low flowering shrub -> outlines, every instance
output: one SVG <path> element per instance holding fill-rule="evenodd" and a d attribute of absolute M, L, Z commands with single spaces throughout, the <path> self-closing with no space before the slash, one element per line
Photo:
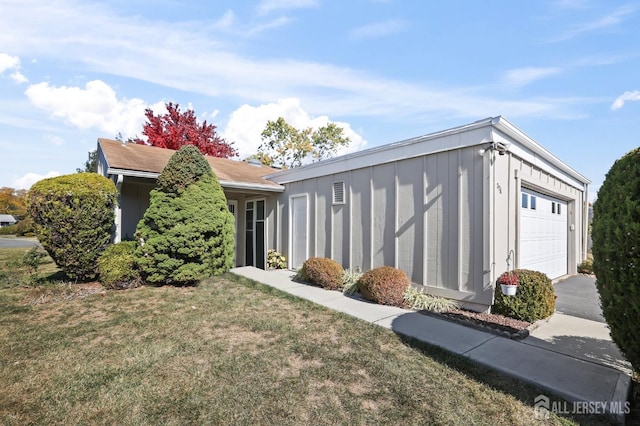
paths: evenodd
<path fill-rule="evenodd" d="M 286 257 L 280 253 L 273 249 L 268 249 L 267 254 L 267 265 L 268 269 L 286 269 L 287 265 Z"/>
<path fill-rule="evenodd" d="M 403 306 L 405 292 L 410 285 L 410 282 L 406 274 L 402 270 L 387 266 L 376 268 L 364 273 L 358 282 L 359 288 L 364 297 L 379 304 L 397 306 Z"/>
<path fill-rule="evenodd" d="M 501 274 L 497 281 L 498 286 L 499 285 L 518 285 L 518 280 L 517 275 L 512 272 L 506 272 L 502 274 Z"/>
<path fill-rule="evenodd" d="M 343 269 L 341 265 L 334 260 L 326 258 L 315 257 L 306 260 L 303 264 L 302 270 L 305 277 L 312 283 L 320 286 L 326 289 L 333 290 L 342 290 L 343 286 Z"/>

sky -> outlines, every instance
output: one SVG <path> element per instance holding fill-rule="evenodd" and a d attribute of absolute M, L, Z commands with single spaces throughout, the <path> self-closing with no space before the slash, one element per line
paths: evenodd
<path fill-rule="evenodd" d="M 321 0 L 203 1 L 145 0 L 86 1 L 82 0 L 0 0 L 0 186 L 26 190 L 39 179 L 74 172 L 83 165 L 98 138 L 132 137 L 141 135 L 146 107 L 160 114 L 168 101 L 193 109 L 199 120 L 215 124 L 220 135 L 233 144 L 243 158 L 256 152 L 266 121 L 283 117 L 296 128 L 319 127 L 331 121 L 340 125 L 353 142 L 345 152 L 369 148 L 501 115 L 591 181 L 590 198 L 594 198 L 613 162 L 640 144 L 640 2 L 577 0 L 500 1 Z"/>

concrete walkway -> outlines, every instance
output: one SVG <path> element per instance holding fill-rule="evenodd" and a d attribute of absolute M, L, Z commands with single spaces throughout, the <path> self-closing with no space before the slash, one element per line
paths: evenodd
<path fill-rule="evenodd" d="M 326 307 L 352 316 L 464 356 L 480 364 L 515 378 L 534 384 L 543 391 L 571 402 L 584 402 L 604 404 L 608 407 L 623 407 L 629 394 L 631 382 L 628 367 L 616 351 L 611 350 L 611 342 L 601 328 L 591 332 L 593 324 L 605 325 L 591 321 L 555 314 L 546 324 L 542 324 L 529 338 L 517 341 L 401 308 L 379 305 L 331 291 L 292 281 L 293 271 L 266 271 L 251 267 L 241 267 L 230 270 L 235 274 L 254 280 Z M 625 416 L 614 409 L 613 416 L 621 423 Z"/>

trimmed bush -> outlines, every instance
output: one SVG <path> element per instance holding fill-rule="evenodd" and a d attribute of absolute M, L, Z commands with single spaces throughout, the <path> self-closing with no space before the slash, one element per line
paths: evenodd
<path fill-rule="evenodd" d="M 302 266 L 303 274 L 313 284 L 318 285 L 326 289 L 333 290 L 341 290 L 343 287 L 343 269 L 341 265 L 332 259 L 316 257 L 305 260 Z"/>
<path fill-rule="evenodd" d="M 597 279 L 596 284 L 600 297 L 603 314 L 609 326 L 612 339 L 636 371 L 640 371 L 640 294 L 640 147 L 627 154 L 615 162 L 607 174 L 604 182 L 598 192 L 598 197 L 594 205 L 594 216 L 592 225 L 593 251 L 594 260 L 593 267 Z"/>
<path fill-rule="evenodd" d="M 79 173 L 41 180 L 32 186 L 27 196 L 28 212 L 36 226 L 36 233 L 39 241 L 57 265 L 69 278 L 84 281 L 94 279 L 97 275 L 97 261 L 99 256 L 110 243 L 112 226 L 114 226 L 114 210 L 117 199 L 117 191 L 112 181 L 95 173 Z"/>
<path fill-rule="evenodd" d="M 364 297 L 370 300 L 383 305 L 403 306 L 404 295 L 410 285 L 410 282 L 406 274 L 402 270 L 387 266 L 376 268 L 364 273 L 358 282 L 359 288 Z"/>
<path fill-rule="evenodd" d="M 141 281 L 140 274 L 135 261 L 135 252 L 137 244 L 133 241 L 123 241 L 116 244 L 112 244 L 103 252 L 98 261 L 98 265 L 100 280 L 104 287 L 110 289 L 125 289 L 137 287 L 141 285 Z"/>
<path fill-rule="evenodd" d="M 496 282 L 494 304 L 491 312 L 532 323 L 538 320 L 546 318 L 554 313 L 555 307 L 555 297 L 552 282 L 544 273 L 522 269 L 517 269 L 512 272 L 517 278 L 517 292 L 515 296 L 507 296 L 503 294 L 499 281 Z"/>
<path fill-rule="evenodd" d="M 140 268 L 144 281 L 153 284 L 193 285 L 205 277 L 226 272 L 232 267 L 235 247 L 234 236 L 234 218 L 228 209 L 226 197 L 215 175 L 206 160 L 194 145 L 185 145 L 173 155 L 158 179 L 158 187 L 150 193 L 150 205 L 137 227 L 136 236 L 140 244 L 136 251 L 136 261 Z"/>
<path fill-rule="evenodd" d="M 590 259 L 586 259 L 578 265 L 577 269 L 578 273 L 585 274 L 593 274 L 593 260 Z"/>

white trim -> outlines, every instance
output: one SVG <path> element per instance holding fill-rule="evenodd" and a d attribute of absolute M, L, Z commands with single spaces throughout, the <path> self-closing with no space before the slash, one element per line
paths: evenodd
<path fill-rule="evenodd" d="M 238 200 L 232 200 L 228 199 L 227 202 L 228 206 L 234 206 L 234 210 L 232 213 L 234 217 L 234 240 L 235 244 L 234 251 L 234 266 L 236 265 L 238 248 Z"/>

